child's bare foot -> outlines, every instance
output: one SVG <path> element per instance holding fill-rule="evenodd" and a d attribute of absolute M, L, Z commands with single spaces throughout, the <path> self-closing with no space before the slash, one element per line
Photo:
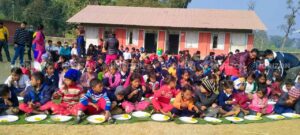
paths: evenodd
<path fill-rule="evenodd" d="M 27 117 L 31 115 L 31 113 L 25 113 L 26 118 Z"/>

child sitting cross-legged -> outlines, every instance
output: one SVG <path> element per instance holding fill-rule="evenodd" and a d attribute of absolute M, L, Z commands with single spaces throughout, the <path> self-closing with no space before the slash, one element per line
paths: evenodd
<path fill-rule="evenodd" d="M 33 74 L 31 78 L 31 86 L 27 87 L 26 90 L 24 98 L 24 102 L 19 105 L 20 110 L 24 112 L 25 112 L 26 115 L 35 114 L 39 114 L 48 113 L 48 111 L 47 111 L 52 104 L 51 99 L 52 95 L 55 90 L 55 88 L 46 84 L 44 81 L 44 77 L 42 73 L 41 72 L 37 72 Z"/>
<path fill-rule="evenodd" d="M 275 106 L 274 111 L 274 112 L 278 114 L 285 113 L 290 113 L 295 111 L 296 113 L 300 114 L 300 99 L 299 101 L 300 93 L 300 83 L 298 83 L 298 84 L 286 93 L 283 93 L 280 97 L 278 101 Z"/>
<path fill-rule="evenodd" d="M 199 109 L 194 105 L 193 92 L 193 88 L 189 86 L 185 86 L 185 88 L 184 86 L 179 94 L 178 93 L 173 104 L 174 108 L 171 110 L 172 114 L 180 117 L 184 116 L 193 117 L 197 114 L 195 113 L 199 113 Z"/>
<path fill-rule="evenodd" d="M 70 69 L 65 73 L 64 78 L 64 86 L 59 90 L 53 94 L 53 99 L 57 99 L 61 98 L 61 103 L 57 104 L 54 104 L 53 102 L 53 106 L 49 108 L 51 108 L 54 114 L 68 115 L 72 115 L 77 116 L 79 108 L 79 100 L 84 94 L 82 87 L 81 87 L 76 83 L 79 79 L 80 73 L 78 70 L 72 69 Z"/>
<path fill-rule="evenodd" d="M 91 79 L 90 85 L 91 89 L 89 89 L 85 95 L 80 99 L 80 103 L 79 104 L 80 110 L 78 111 L 77 122 L 80 122 L 82 117 L 84 114 L 85 113 L 89 115 L 104 113 L 105 117 L 105 121 L 106 119 L 107 121 L 110 116 L 111 103 L 110 99 L 109 99 L 105 89 L 103 89 L 103 85 L 101 81 L 97 79 L 93 79 L 92 81 Z"/>
<path fill-rule="evenodd" d="M 154 97 L 151 101 L 153 105 L 153 107 L 155 111 L 160 113 L 167 114 L 173 109 L 173 107 L 170 101 L 171 101 L 171 98 L 175 97 L 177 94 L 178 93 L 176 89 L 175 90 L 176 84 L 176 78 L 174 76 L 168 75 L 164 80 L 165 85 L 163 85 L 160 89 L 155 91 L 154 93 Z"/>
<path fill-rule="evenodd" d="M 249 106 L 250 110 L 250 114 L 255 115 L 258 113 L 263 114 L 268 114 L 272 113 L 273 107 L 272 105 L 268 105 L 268 91 L 267 86 L 263 85 L 260 85 L 258 88 L 257 92 L 253 95 L 253 98 L 251 104 Z"/>
<path fill-rule="evenodd" d="M 224 116 L 229 116 L 238 115 L 240 113 L 240 109 L 239 107 L 234 105 L 233 92 L 233 82 L 231 81 L 225 81 L 223 86 L 224 90 L 220 92 L 219 96 L 218 97 L 218 105 L 221 106 L 219 113 Z"/>
<path fill-rule="evenodd" d="M 0 84 L 0 116 L 3 115 L 14 115 L 18 113 L 19 111 L 18 107 L 19 105 L 19 104 L 16 93 L 9 88 L 8 85 L 2 84 Z"/>

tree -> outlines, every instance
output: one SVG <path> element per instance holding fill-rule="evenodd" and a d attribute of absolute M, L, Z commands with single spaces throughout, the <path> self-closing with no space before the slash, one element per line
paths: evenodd
<path fill-rule="evenodd" d="M 248 10 L 253 10 L 254 11 L 256 4 L 257 3 L 253 0 L 250 0 L 248 4 Z"/>
<path fill-rule="evenodd" d="M 287 7 L 289 11 L 289 14 L 285 15 L 285 17 L 284 17 L 286 20 L 286 24 L 281 25 L 281 28 L 285 33 L 281 46 L 281 49 L 284 49 L 285 46 L 288 38 L 291 33 L 295 30 L 294 26 L 296 25 L 296 16 L 298 13 L 300 9 L 300 0 L 298 0 L 298 3 L 295 3 L 294 0 L 287 0 L 287 5 L 288 5 Z"/>
<path fill-rule="evenodd" d="M 255 48 L 257 48 L 261 50 L 267 48 L 268 45 L 269 47 L 270 43 L 267 33 L 264 31 L 255 31 L 254 33 L 255 37 L 254 40 L 254 44 Z"/>

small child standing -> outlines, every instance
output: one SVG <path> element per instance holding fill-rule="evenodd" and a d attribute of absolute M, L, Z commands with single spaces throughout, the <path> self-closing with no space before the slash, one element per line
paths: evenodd
<path fill-rule="evenodd" d="M 20 110 L 24 112 L 25 112 L 26 115 L 48 113 L 47 111 L 52 104 L 50 101 L 53 93 L 56 90 L 52 87 L 47 85 L 44 81 L 44 77 L 42 73 L 41 72 L 37 72 L 33 74 L 31 80 L 31 86 L 27 87 L 26 89 L 26 93 L 24 97 L 24 102 L 19 105 Z"/>
<path fill-rule="evenodd" d="M 97 79 L 94 79 L 90 81 L 91 90 L 90 88 L 85 95 L 80 99 L 80 110 L 78 111 L 77 120 L 78 124 L 80 122 L 85 113 L 89 115 L 98 114 L 104 112 L 105 118 L 107 121 L 110 116 L 111 103 L 110 99 L 109 99 L 105 89 L 103 89 L 103 85 L 101 81 Z"/>
<path fill-rule="evenodd" d="M 181 117 L 185 116 L 190 117 L 194 117 L 198 112 L 199 114 L 199 109 L 194 104 L 193 94 L 193 90 L 192 87 L 186 86 L 185 88 L 184 86 L 180 93 L 178 93 L 173 104 L 174 108 L 171 110 L 172 114 Z"/>
<path fill-rule="evenodd" d="M 255 115 L 258 113 L 264 114 L 268 114 L 272 113 L 273 109 L 273 106 L 272 105 L 268 105 L 268 90 L 266 86 L 263 85 L 259 87 L 258 88 L 257 92 L 253 95 L 253 98 L 251 104 L 249 106 L 250 110 L 250 114 Z"/>
<path fill-rule="evenodd" d="M 156 112 L 159 112 L 165 114 L 169 113 L 172 109 L 173 107 L 171 103 L 170 102 L 171 98 L 175 97 L 177 94 L 178 93 L 176 89 L 175 90 L 176 84 L 176 78 L 173 76 L 167 76 L 164 81 L 165 85 L 164 85 L 158 90 L 154 92 L 154 98 L 150 101 L 152 101 L 153 107 Z"/>
<path fill-rule="evenodd" d="M 8 86 L 4 84 L 0 84 L 0 116 L 5 115 L 16 115 L 19 111 L 18 107 L 19 105 L 19 104 L 16 93 L 13 92 L 15 91 L 10 90 Z"/>

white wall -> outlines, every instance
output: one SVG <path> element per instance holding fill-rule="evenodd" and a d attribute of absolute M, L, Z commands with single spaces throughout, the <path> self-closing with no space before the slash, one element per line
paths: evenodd
<path fill-rule="evenodd" d="M 99 33 L 99 27 L 93 26 L 85 26 L 85 35 L 86 43 L 86 47 L 87 49 L 90 44 L 97 45 L 99 44 L 99 36 L 98 31 Z"/>

